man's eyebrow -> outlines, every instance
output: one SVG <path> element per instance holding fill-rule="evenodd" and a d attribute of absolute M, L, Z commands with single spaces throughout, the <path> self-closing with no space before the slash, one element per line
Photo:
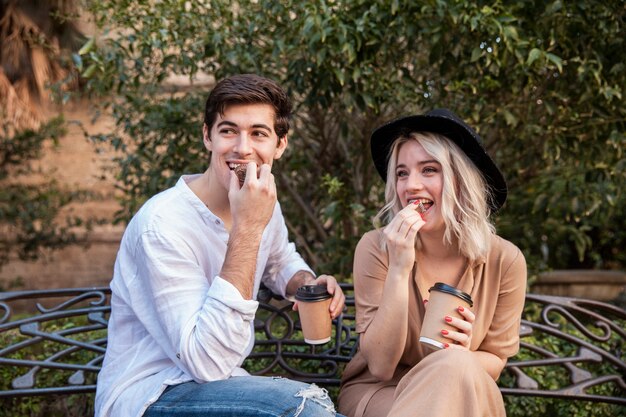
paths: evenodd
<path fill-rule="evenodd" d="M 222 120 L 217 124 L 218 128 L 220 126 L 226 125 L 227 126 L 237 127 L 237 124 L 226 120 Z"/>
<path fill-rule="evenodd" d="M 219 127 L 223 126 L 240 127 L 235 123 L 227 120 L 223 120 L 216 125 Z M 252 128 L 259 129 L 265 129 L 271 132 L 272 128 L 264 124 L 260 123 L 261 124 L 254 124 L 250 127 Z"/>
<path fill-rule="evenodd" d="M 264 124 L 255 124 L 251 126 L 253 127 L 251 128 L 258 128 L 265 129 L 269 131 L 272 131 L 272 128 Z"/>

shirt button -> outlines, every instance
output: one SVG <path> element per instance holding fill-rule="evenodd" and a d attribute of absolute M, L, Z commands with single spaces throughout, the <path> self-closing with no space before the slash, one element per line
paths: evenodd
<path fill-rule="evenodd" d="M 220 224 L 220 220 L 216 219 L 215 222 L 216 225 L 219 225 Z"/>
<path fill-rule="evenodd" d="M 180 353 L 177 353 L 176 356 L 179 360 L 180 358 Z"/>

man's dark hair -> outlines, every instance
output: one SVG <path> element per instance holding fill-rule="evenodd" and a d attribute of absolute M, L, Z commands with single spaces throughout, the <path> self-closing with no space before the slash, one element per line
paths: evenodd
<path fill-rule="evenodd" d="M 275 114 L 274 128 L 279 138 L 284 137 L 289 131 L 289 120 L 292 108 L 291 102 L 285 91 L 275 81 L 253 74 L 241 74 L 226 78 L 217 83 L 206 101 L 204 121 L 210 131 L 216 119 L 217 114 L 222 115 L 227 105 L 240 104 L 269 104 L 274 108 Z"/>

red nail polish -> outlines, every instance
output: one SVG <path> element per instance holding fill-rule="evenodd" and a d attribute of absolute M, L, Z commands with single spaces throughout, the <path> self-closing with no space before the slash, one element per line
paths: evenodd
<path fill-rule="evenodd" d="M 447 330 L 443 329 L 441 332 L 442 335 L 448 335 L 449 332 Z"/>
<path fill-rule="evenodd" d="M 447 343 L 442 344 L 444 345 L 444 348 L 448 348 L 449 346 L 449 344 Z"/>
<path fill-rule="evenodd" d="M 464 310 L 465 309 L 461 306 L 459 306 L 458 310 L 459 312 L 463 312 Z"/>
<path fill-rule="evenodd" d="M 449 316 L 445 316 L 444 320 L 447 322 L 451 322 L 452 320 L 453 319 Z"/>

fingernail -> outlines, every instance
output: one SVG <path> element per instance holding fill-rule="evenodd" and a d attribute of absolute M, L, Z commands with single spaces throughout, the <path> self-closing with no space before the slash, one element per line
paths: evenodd
<path fill-rule="evenodd" d="M 443 329 L 441 332 L 442 335 L 448 335 L 449 332 L 447 330 Z"/>
<path fill-rule="evenodd" d="M 448 348 L 449 346 L 449 344 L 447 343 L 442 344 L 444 345 L 444 348 Z"/>
<path fill-rule="evenodd" d="M 464 310 L 465 309 L 461 306 L 459 306 L 458 309 L 459 312 L 463 312 Z"/>
<path fill-rule="evenodd" d="M 451 322 L 452 320 L 453 319 L 449 316 L 445 316 L 444 320 L 447 322 Z"/>
<path fill-rule="evenodd" d="M 424 304 L 428 303 L 428 299 L 424 299 L 423 302 Z"/>

